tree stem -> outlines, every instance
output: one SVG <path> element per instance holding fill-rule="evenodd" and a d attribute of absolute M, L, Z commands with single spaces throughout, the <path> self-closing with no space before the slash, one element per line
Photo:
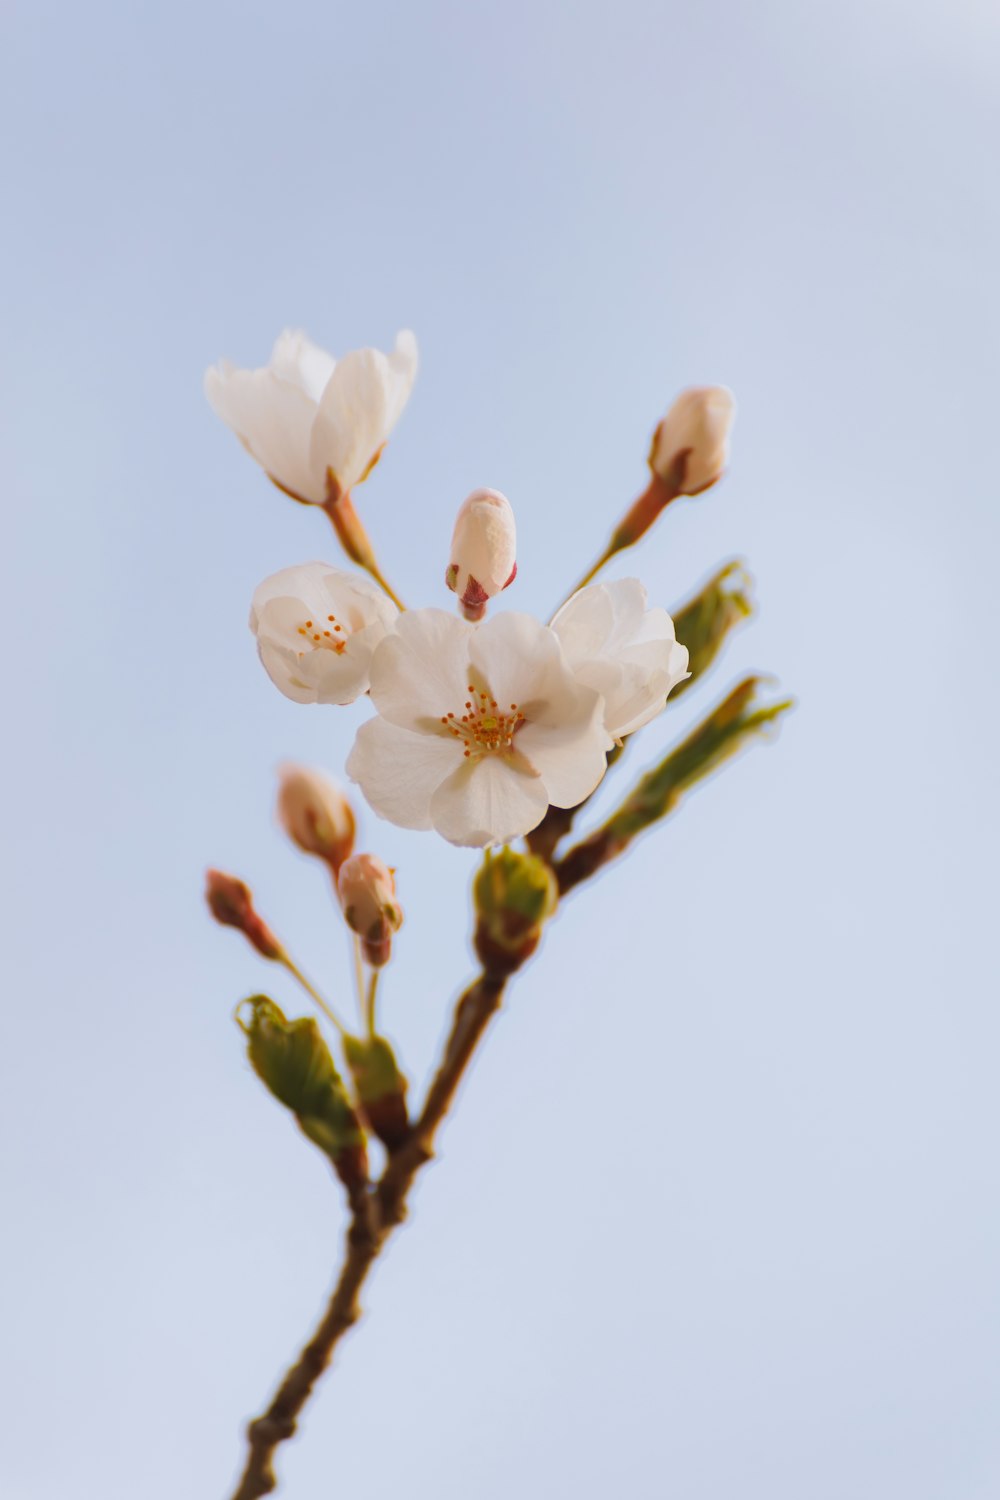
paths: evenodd
<path fill-rule="evenodd" d="M 325 1312 L 316 1331 L 282 1381 L 266 1411 L 247 1426 L 248 1450 L 245 1468 L 231 1500 L 259 1500 L 277 1488 L 273 1463 L 278 1446 L 294 1434 L 299 1416 L 321 1375 L 326 1370 L 340 1341 L 360 1317 L 359 1292 L 394 1228 L 405 1220 L 407 1197 L 420 1168 L 432 1159 L 435 1133 L 448 1111 L 477 1046 L 502 1000 L 506 980 L 483 973 L 468 987 L 457 1004 L 450 1034 L 422 1111 L 408 1138 L 390 1155 L 381 1179 L 373 1186 L 359 1189 L 351 1197 L 351 1216 L 340 1273 Z"/>

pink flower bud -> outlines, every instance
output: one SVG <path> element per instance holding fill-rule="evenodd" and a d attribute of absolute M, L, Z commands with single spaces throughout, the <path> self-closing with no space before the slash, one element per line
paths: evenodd
<path fill-rule="evenodd" d="M 689 388 L 680 394 L 655 432 L 649 462 L 654 474 L 678 494 L 694 495 L 713 485 L 721 476 L 728 460 L 729 433 L 735 413 L 735 402 L 731 391 L 724 387 Z"/>
<path fill-rule="evenodd" d="M 350 928 L 361 937 L 365 959 L 375 968 L 384 965 L 389 960 L 392 935 L 402 925 L 403 915 L 396 898 L 393 872 L 375 855 L 363 853 L 353 855 L 342 864 L 338 878 L 338 889 L 345 918 Z"/>
<path fill-rule="evenodd" d="M 280 823 L 291 840 L 304 852 L 322 859 L 329 865 L 335 876 L 353 848 L 355 833 L 355 820 L 351 806 L 338 784 L 333 779 L 305 766 L 287 763 L 279 767 L 279 785 L 277 808 Z"/>
<path fill-rule="evenodd" d="M 459 509 L 451 544 L 450 563 L 446 573 L 446 584 L 459 598 L 466 619 L 477 621 L 483 617 L 488 600 L 503 591 L 516 577 L 516 531 L 513 511 L 508 501 L 500 492 L 489 489 L 479 489 L 470 494 Z"/>
<path fill-rule="evenodd" d="M 242 932 L 261 955 L 269 960 L 282 960 L 285 953 L 280 943 L 264 921 L 255 911 L 252 894 L 248 886 L 237 878 L 211 868 L 207 873 L 206 900 L 213 916 L 222 925 L 229 925 Z"/>

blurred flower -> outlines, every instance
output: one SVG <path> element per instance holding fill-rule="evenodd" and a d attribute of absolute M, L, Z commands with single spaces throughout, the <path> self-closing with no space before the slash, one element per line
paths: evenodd
<path fill-rule="evenodd" d="M 579 681 L 601 693 L 605 701 L 605 727 L 611 736 L 618 740 L 645 725 L 662 710 L 672 688 L 687 676 L 688 650 L 676 641 L 673 622 L 664 608 L 646 609 L 647 596 L 645 588 L 636 578 L 587 586 L 571 597 L 552 620 L 552 629 L 559 636 L 566 658 Z"/>
<path fill-rule="evenodd" d="M 393 871 L 379 858 L 367 852 L 353 855 L 345 861 L 338 875 L 338 889 L 345 919 L 348 925 L 362 940 L 365 959 L 378 968 L 389 960 L 392 934 L 402 926 L 403 914 L 396 897 Z"/>
<path fill-rule="evenodd" d="M 477 627 L 432 608 L 405 613 L 381 643 L 371 663 L 371 698 L 379 714 L 360 728 L 346 768 L 377 814 L 401 826 L 418 829 L 433 827 L 453 844 L 477 847 L 501 843 L 528 832 L 541 821 L 549 805 L 575 806 L 591 793 L 602 778 L 611 741 L 604 728 L 602 697 L 573 677 L 555 632 L 526 614 L 505 613 Z"/>
<path fill-rule="evenodd" d="M 735 415 L 735 402 L 731 391 L 724 387 L 689 388 L 680 394 L 655 432 L 649 462 L 653 473 L 679 494 L 694 495 L 711 486 L 720 478 L 728 460 L 729 432 Z"/>
<path fill-rule="evenodd" d="M 514 973 L 534 952 L 538 945 L 544 924 L 554 912 L 558 903 L 558 883 L 550 864 L 542 858 L 510 848 L 504 848 L 494 855 L 489 849 L 472 885 L 476 920 L 474 940 L 477 953 L 487 972 L 495 976 Z"/>
<path fill-rule="evenodd" d="M 355 820 L 350 803 L 337 783 L 331 778 L 311 768 L 286 762 L 279 767 L 279 787 L 277 805 L 279 820 L 289 837 L 301 850 L 324 860 L 336 874 L 354 846 Z"/>
<path fill-rule="evenodd" d="M 285 330 L 277 339 L 268 366 L 254 370 L 239 369 L 225 359 L 205 372 L 205 393 L 216 414 L 231 428 L 277 486 L 299 501 L 321 505 L 344 496 L 369 473 L 407 402 L 417 372 L 417 345 L 412 332 L 400 331 L 392 354 L 369 348 L 350 352 L 338 361 L 298 331 Z"/>
<path fill-rule="evenodd" d="M 366 691 L 372 653 L 398 614 L 396 607 L 376 585 L 318 561 L 282 569 L 262 582 L 254 593 L 249 626 L 256 636 L 260 658 L 269 676 L 282 693 L 297 702 L 347 704 Z"/>
<path fill-rule="evenodd" d="M 268 926 L 255 910 L 251 889 L 236 877 L 214 869 L 206 871 L 206 901 L 215 920 L 221 924 L 231 926 L 242 932 L 258 952 L 268 960 L 286 962 L 284 948 Z"/>
<path fill-rule="evenodd" d="M 466 619 L 476 621 L 483 617 L 487 601 L 505 589 L 516 577 L 516 531 L 513 511 L 505 496 L 492 489 L 478 489 L 470 494 L 459 509 L 451 544 L 449 566 L 446 573 L 446 585 L 458 595 Z"/>

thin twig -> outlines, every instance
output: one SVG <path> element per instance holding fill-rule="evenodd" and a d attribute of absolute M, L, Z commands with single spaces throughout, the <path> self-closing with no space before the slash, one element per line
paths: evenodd
<path fill-rule="evenodd" d="M 421 1114 L 407 1140 L 391 1154 L 380 1181 L 371 1188 L 361 1188 L 353 1195 L 343 1263 L 327 1308 L 317 1330 L 283 1380 L 267 1410 L 249 1424 L 247 1464 L 231 1500 L 260 1500 L 278 1487 L 273 1465 L 277 1447 L 294 1434 L 299 1416 L 320 1376 L 326 1370 L 340 1340 L 360 1317 L 359 1294 L 369 1272 L 395 1227 L 405 1219 L 407 1197 L 420 1168 L 432 1159 L 435 1133 L 448 1111 L 474 1051 L 502 1001 L 505 980 L 482 973 L 462 995 L 456 1007 L 452 1028 Z"/>

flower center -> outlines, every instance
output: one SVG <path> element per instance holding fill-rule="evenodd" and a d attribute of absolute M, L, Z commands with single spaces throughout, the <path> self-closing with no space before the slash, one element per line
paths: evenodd
<path fill-rule="evenodd" d="M 464 743 L 464 758 L 493 751 L 507 751 L 512 748 L 514 736 L 526 721 L 517 704 L 513 703 L 503 710 L 487 692 L 475 688 L 473 684 L 468 684 L 470 699 L 464 704 L 465 711 L 460 717 L 451 712 L 441 717 L 440 722 L 452 736 Z"/>
<path fill-rule="evenodd" d="M 319 622 L 309 619 L 297 628 L 298 634 L 306 639 L 313 650 L 320 649 L 331 650 L 338 654 L 342 653 L 346 646 L 346 637 L 342 625 L 336 621 L 335 615 L 329 614 L 324 622 Z M 300 650 L 299 657 L 304 656 L 305 652 Z"/>

